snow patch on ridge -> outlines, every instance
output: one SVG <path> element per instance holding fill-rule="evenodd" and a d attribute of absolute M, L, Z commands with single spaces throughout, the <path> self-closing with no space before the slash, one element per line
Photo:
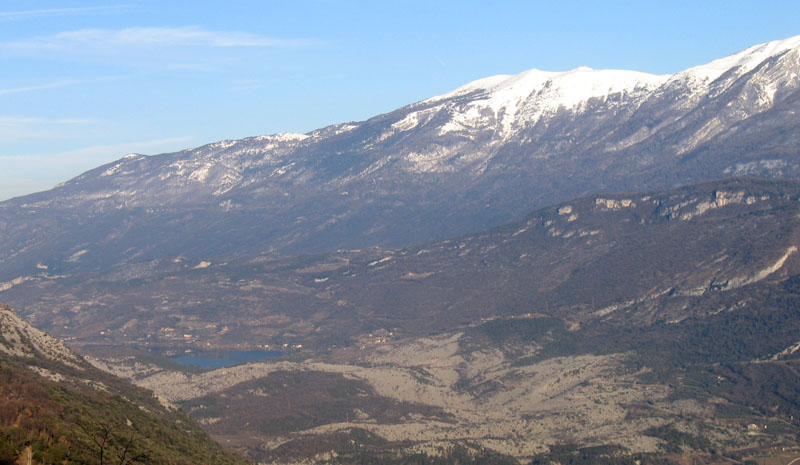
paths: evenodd
<path fill-rule="evenodd" d="M 709 82 L 715 80 L 730 69 L 738 68 L 737 75 L 744 74 L 752 70 L 764 61 L 771 57 L 792 49 L 800 49 L 800 35 L 786 39 L 779 40 L 753 46 L 732 55 L 715 60 L 709 63 L 688 69 L 675 75 L 676 79 L 692 78 Z"/>
<path fill-rule="evenodd" d="M 450 92 L 424 100 L 421 104 L 443 103 L 435 109 L 447 108 L 452 119 L 440 128 L 439 135 L 479 128 L 494 122 L 503 136 L 511 133 L 515 125 L 536 122 L 545 115 L 552 114 L 561 109 L 574 110 L 594 98 L 602 98 L 621 93 L 634 98 L 645 98 L 652 92 L 670 82 L 677 83 L 699 90 L 732 69 L 738 76 L 751 71 L 765 60 L 789 50 L 800 51 L 800 35 L 751 47 L 735 54 L 671 75 L 657 75 L 627 70 L 593 70 L 584 66 L 566 72 L 551 72 L 532 69 L 516 75 L 499 75 L 473 81 Z M 762 95 L 758 95 L 760 106 L 772 105 L 777 87 L 766 84 Z M 412 121 L 405 121 L 397 126 L 405 126 Z M 470 100 L 459 101 L 459 97 L 466 97 Z"/>
<path fill-rule="evenodd" d="M 478 94 L 474 99 L 462 106 L 454 113 L 452 122 L 444 126 L 441 133 L 475 126 L 489 116 L 498 120 L 503 133 L 508 135 L 514 122 L 535 122 L 544 115 L 553 113 L 560 108 L 573 109 L 593 98 L 604 98 L 617 93 L 647 93 L 659 87 L 670 79 L 671 75 L 656 75 L 634 71 L 618 70 L 594 70 L 585 66 L 564 72 L 549 72 L 533 69 L 514 76 L 501 75 L 475 81 L 446 94 L 428 99 L 423 103 L 433 103 L 474 93 Z"/>
<path fill-rule="evenodd" d="M 278 142 L 290 142 L 301 141 L 311 137 L 305 134 L 295 133 L 278 133 L 271 135 L 264 135 L 256 137 L 255 140 L 260 141 L 268 140 Z"/>
<path fill-rule="evenodd" d="M 392 124 L 391 128 L 396 131 L 406 131 L 425 123 L 429 121 L 433 115 L 436 109 L 435 108 L 426 110 L 411 112 L 402 119 Z"/>

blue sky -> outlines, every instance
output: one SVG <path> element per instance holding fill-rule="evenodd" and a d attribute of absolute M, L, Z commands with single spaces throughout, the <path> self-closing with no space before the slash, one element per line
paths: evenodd
<path fill-rule="evenodd" d="M 800 34 L 800 2 L 676 1 L 632 2 L 444 1 L 292 1 L 120 1 L 0 1 L 0 200 L 41 190 L 131 152 L 154 154 L 192 147 L 219 140 L 282 132 L 304 132 L 333 123 L 360 120 L 452 89 L 472 80 L 496 74 L 514 74 L 533 67 L 554 72 L 579 67 L 630 69 L 654 73 L 671 73 L 718 58 L 755 44 Z"/>

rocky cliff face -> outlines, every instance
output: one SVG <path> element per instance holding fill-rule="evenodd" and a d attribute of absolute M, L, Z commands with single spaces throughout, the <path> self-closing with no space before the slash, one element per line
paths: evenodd
<path fill-rule="evenodd" d="M 644 190 L 739 175 L 800 177 L 798 115 L 800 104 L 800 37 L 754 46 L 737 54 L 672 75 L 657 76 L 629 71 L 579 69 L 558 73 L 533 70 L 514 76 L 494 76 L 363 122 L 342 124 L 303 134 L 283 134 L 216 143 L 176 153 L 153 156 L 131 155 L 86 173 L 50 191 L 0 203 L 0 278 L 3 282 L 44 270 L 52 274 L 105 269 L 113 264 L 133 263 L 165 256 L 210 256 L 264 252 L 315 252 L 375 245 L 399 246 L 484 228 L 518 218 L 532 209 L 592 192 Z"/>
<path fill-rule="evenodd" d="M 78 364 L 85 363 L 63 344 L 60 340 L 56 339 L 28 324 L 8 307 L 0 303 L 0 351 L 10 356 L 25 359 L 32 359 L 36 357 L 42 357 L 54 362 L 77 368 Z"/>

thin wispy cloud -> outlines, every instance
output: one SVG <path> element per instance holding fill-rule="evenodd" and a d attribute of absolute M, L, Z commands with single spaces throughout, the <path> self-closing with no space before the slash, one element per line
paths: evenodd
<path fill-rule="evenodd" d="M 89 79 L 74 79 L 60 80 L 39 84 L 35 84 L 24 86 L 5 88 L 0 88 L 0 96 L 28 92 L 53 89 L 70 86 L 90 84 L 93 84 L 123 79 L 123 76 L 107 76 Z"/>
<path fill-rule="evenodd" d="M 324 75 L 312 76 L 307 79 L 309 81 L 327 81 L 347 79 L 348 75 L 344 73 L 339 73 L 337 74 L 328 74 Z"/>
<path fill-rule="evenodd" d="M 266 83 L 262 80 L 254 79 L 239 79 L 233 81 L 233 86 L 229 88 L 229 91 L 234 92 L 238 92 L 250 90 L 259 89 L 265 87 Z"/>
<path fill-rule="evenodd" d="M 27 140 L 40 142 L 44 140 L 66 140 L 70 139 L 87 127 L 101 123 L 97 120 L 85 118 L 47 118 L 28 116 L 0 116 L 0 145 L 14 141 L 22 141 Z"/>
<path fill-rule="evenodd" d="M 4 95 L 21 93 L 33 91 L 50 89 L 68 86 L 78 84 L 80 81 L 68 80 L 63 81 L 57 81 L 43 84 L 26 86 L 9 88 L 0 88 L 0 95 Z"/>
<path fill-rule="evenodd" d="M 126 5 L 105 5 L 107 6 L 85 7 L 59 8 L 36 9 L 13 11 L 0 11 L 0 21 L 5 20 L 17 20 L 40 17 L 51 16 L 83 15 L 108 13 L 124 11 L 131 8 Z"/>
<path fill-rule="evenodd" d="M 255 61 L 261 61 L 264 53 L 274 50 L 304 48 L 320 45 L 318 41 L 306 39 L 285 39 L 244 32 L 212 30 L 194 26 L 190 27 L 137 27 L 121 29 L 81 29 L 25 39 L 0 42 L 0 56 L 18 57 L 97 64 L 105 67 L 130 68 L 148 71 L 172 70 L 187 71 L 223 71 L 239 65 L 249 66 Z"/>
<path fill-rule="evenodd" d="M 62 119 L 53 119 L 33 117 L 5 116 L 7 117 L 0 116 L 0 126 L 36 125 L 46 125 L 50 124 L 63 125 L 86 124 L 93 124 L 98 122 L 97 120 L 89 119 L 72 118 Z"/>
<path fill-rule="evenodd" d="M 57 52 L 103 53 L 114 50 L 127 49 L 151 49 L 157 47 L 213 47 L 211 48 L 302 46 L 312 44 L 310 40 L 273 38 L 250 33 L 231 31 L 214 31 L 195 26 L 178 28 L 160 27 L 137 27 L 118 30 L 108 29 L 85 29 L 70 31 L 23 40 L 0 42 L 0 50 L 28 53 Z"/>

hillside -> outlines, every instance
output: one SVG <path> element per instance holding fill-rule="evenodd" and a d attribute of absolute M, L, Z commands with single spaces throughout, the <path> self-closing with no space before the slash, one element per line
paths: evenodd
<path fill-rule="evenodd" d="M 96 369 L 64 346 L 61 342 L 30 326 L 4 305 L 0 304 L 0 463 L 67 464 L 117 463 L 124 464 L 245 464 L 245 460 L 224 450 L 207 436 L 197 424 L 174 406 L 144 390 Z"/>

